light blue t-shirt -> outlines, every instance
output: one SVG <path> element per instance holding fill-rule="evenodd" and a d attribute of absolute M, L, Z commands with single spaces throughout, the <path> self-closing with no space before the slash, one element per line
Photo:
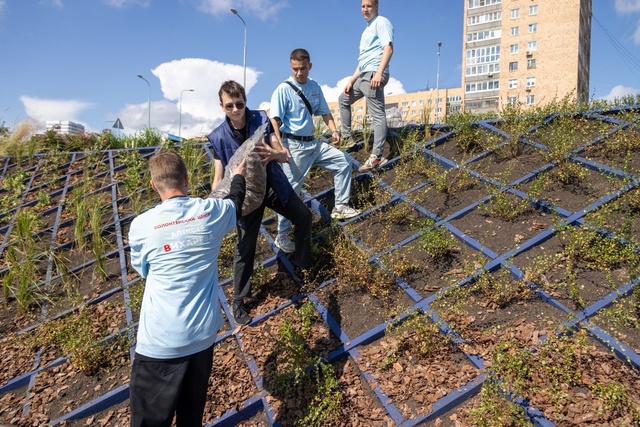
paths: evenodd
<path fill-rule="evenodd" d="M 300 136 L 314 136 L 314 127 L 313 118 L 302 99 L 288 83 L 281 83 L 274 92 L 271 99 L 270 114 L 271 118 L 279 117 L 282 121 L 280 131 Z M 331 113 L 320 86 L 317 82 L 308 77 L 306 84 L 298 84 L 292 76 L 287 79 L 302 91 L 312 107 L 313 115 L 318 116 Z"/>
<path fill-rule="evenodd" d="M 360 73 L 371 72 L 376 72 L 380 64 L 384 47 L 393 43 L 393 28 L 391 23 L 387 18 L 378 15 L 369 22 L 362 34 L 360 43 L 358 64 Z M 384 70 L 388 72 L 388 67 Z"/>
<path fill-rule="evenodd" d="M 190 355 L 206 349 L 214 343 L 217 332 L 224 323 L 218 297 L 218 271 L 217 258 L 223 238 L 236 225 L 236 208 L 231 200 L 178 197 L 169 199 L 135 218 L 130 225 L 129 242 L 131 250 L 131 266 L 146 280 L 137 335 L 136 352 L 145 356 L 161 359 L 176 358 Z"/>

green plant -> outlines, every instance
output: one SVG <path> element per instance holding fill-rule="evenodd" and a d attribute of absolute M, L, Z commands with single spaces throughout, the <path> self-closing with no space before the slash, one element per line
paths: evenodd
<path fill-rule="evenodd" d="M 37 194 L 36 199 L 37 197 L 36 209 L 40 209 L 49 206 L 51 203 L 51 198 L 49 194 L 46 190 L 42 189 L 40 189 Z"/>
<path fill-rule="evenodd" d="M 508 222 L 514 221 L 515 219 L 533 209 L 529 200 L 517 196 L 508 192 L 506 187 L 499 187 L 489 186 L 489 194 L 491 195 L 491 199 L 487 202 L 480 205 L 480 208 L 493 216 Z"/>
<path fill-rule="evenodd" d="M 449 255 L 459 249 L 458 242 L 456 238 L 444 227 L 436 227 L 434 220 L 424 220 L 422 228 L 423 233 L 420 237 L 420 246 L 422 250 L 426 252 L 429 256 L 435 260 L 441 259 Z"/>
<path fill-rule="evenodd" d="M 269 384 L 273 393 L 280 396 L 285 400 L 292 398 L 305 400 L 299 407 L 302 411 L 302 416 L 296 420 L 295 425 L 304 426 L 323 426 L 334 422 L 342 401 L 342 395 L 339 390 L 336 376 L 332 365 L 323 362 L 320 358 L 309 351 L 307 340 L 309 335 L 311 322 L 315 315 L 315 309 L 312 303 L 308 301 L 294 313 L 295 320 L 287 318 L 279 329 L 274 348 L 274 357 L 275 373 Z M 296 320 L 300 321 L 300 326 L 296 327 Z"/>
<path fill-rule="evenodd" d="M 591 386 L 592 392 L 599 398 L 601 405 L 598 409 L 600 415 L 606 413 L 611 416 L 620 417 L 628 416 L 630 420 L 635 426 L 640 425 L 640 410 L 628 396 L 628 392 L 623 384 L 613 380 L 612 382 L 604 384 L 597 383 Z"/>
<path fill-rule="evenodd" d="M 482 297 L 482 304 L 492 308 L 503 308 L 515 301 L 522 299 L 524 295 L 531 291 L 523 280 L 515 280 L 511 275 L 509 271 L 505 269 L 501 269 L 496 272 L 485 271 L 478 276 L 475 282 L 471 285 L 471 289 L 480 293 Z"/>
<path fill-rule="evenodd" d="M 105 340 L 104 336 L 109 332 L 104 324 L 99 323 L 100 318 L 96 313 L 96 306 L 82 307 L 78 312 L 60 319 L 46 322 L 32 334 L 26 337 L 27 343 L 34 346 L 50 345 L 60 349 L 64 355 L 70 354 L 72 364 L 86 375 L 94 375 L 102 370 L 108 369 L 121 363 L 121 359 L 127 357 L 130 342 L 125 333 L 118 335 L 113 339 Z"/>
<path fill-rule="evenodd" d="M 198 193 L 198 190 L 203 188 L 206 178 L 204 174 L 204 162 L 207 157 L 206 152 L 202 149 L 201 145 L 192 141 L 187 141 L 178 149 L 178 153 L 181 155 L 190 174 L 189 181 L 189 186 L 190 194 L 194 197 L 199 196 L 206 197 L 205 192 Z"/>
<path fill-rule="evenodd" d="M 450 195 L 473 188 L 478 182 L 473 178 L 468 170 L 455 168 L 456 169 L 448 169 L 439 173 L 432 173 L 434 187 L 438 192 Z M 433 166 L 439 170 L 442 170 L 434 164 Z"/>
<path fill-rule="evenodd" d="M 22 208 L 16 216 L 12 233 L 16 242 L 25 250 L 32 247 L 35 243 L 33 235 L 37 229 L 41 228 L 42 224 L 42 220 L 36 211 L 30 208 Z"/>
<path fill-rule="evenodd" d="M 388 352 L 388 356 L 381 362 L 381 367 L 387 369 L 391 367 L 397 360 L 400 355 L 410 355 L 420 360 L 424 360 L 433 355 L 451 350 L 453 347 L 451 340 L 439 330 L 438 325 L 430 320 L 421 310 L 410 314 L 404 321 L 387 324 L 386 332 L 390 342 L 390 348 Z"/>
<path fill-rule="evenodd" d="M 334 244 L 332 256 L 334 263 L 333 275 L 339 279 L 337 289 L 342 290 L 356 290 L 368 293 L 377 298 L 388 296 L 391 290 L 392 282 L 374 263 L 370 263 L 368 254 L 361 249 L 352 241 L 341 233 L 336 236 L 336 240 Z"/>
<path fill-rule="evenodd" d="M 91 233 L 91 241 L 93 254 L 96 258 L 96 268 L 103 281 L 106 281 L 108 277 L 105 268 L 106 243 L 102 234 L 102 227 L 101 220 L 105 210 L 98 196 L 95 199 L 91 200 L 89 215 L 89 222 Z"/>
<path fill-rule="evenodd" d="M 508 426 L 512 427 L 523 426 L 530 426 L 531 424 L 522 406 L 512 402 L 505 397 L 501 392 L 497 382 L 492 379 L 489 379 L 484 382 L 480 392 L 480 402 L 478 406 L 471 409 L 469 413 L 469 417 L 472 425 L 480 427 L 499 427 Z"/>

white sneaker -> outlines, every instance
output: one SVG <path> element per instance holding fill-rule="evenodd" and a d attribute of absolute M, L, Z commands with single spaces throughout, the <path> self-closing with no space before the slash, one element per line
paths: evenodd
<path fill-rule="evenodd" d="M 333 209 L 331 215 L 333 219 L 343 220 L 351 218 L 361 214 L 362 211 L 352 208 L 347 205 L 336 205 Z"/>
<path fill-rule="evenodd" d="M 358 170 L 361 172 L 368 171 L 374 169 L 379 168 L 386 164 L 389 160 L 383 157 L 379 158 L 374 154 L 371 154 L 369 158 L 367 160 Z"/>
<path fill-rule="evenodd" d="M 295 250 L 295 244 L 290 238 L 288 234 L 278 234 L 274 242 L 275 246 L 281 250 L 286 253 L 293 253 Z"/>

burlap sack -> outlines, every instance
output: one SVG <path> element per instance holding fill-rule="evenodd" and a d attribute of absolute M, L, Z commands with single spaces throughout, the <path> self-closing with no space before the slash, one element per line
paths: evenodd
<path fill-rule="evenodd" d="M 266 174 L 266 168 L 261 162 L 259 155 L 253 151 L 258 143 L 262 143 L 264 137 L 264 133 L 268 123 L 265 123 L 258 128 L 252 136 L 243 143 L 230 159 L 228 165 L 226 166 L 224 176 L 220 183 L 213 189 L 209 197 L 216 198 L 224 198 L 229 192 L 232 176 L 232 171 L 245 157 L 247 161 L 245 177 L 246 181 L 246 194 L 242 209 L 242 215 L 244 216 L 261 206 L 265 196 L 267 179 Z"/>

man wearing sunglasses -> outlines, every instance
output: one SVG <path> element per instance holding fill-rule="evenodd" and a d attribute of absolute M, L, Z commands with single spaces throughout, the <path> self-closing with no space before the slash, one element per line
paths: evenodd
<path fill-rule="evenodd" d="M 351 188 L 352 166 L 344 153 L 330 144 L 317 140 L 314 135 L 315 128 L 312 116 L 320 116 L 331 132 L 336 144 L 340 144 L 340 135 L 319 84 L 308 76 L 312 67 L 309 52 L 304 49 L 294 49 L 290 55 L 290 65 L 293 75 L 278 86 L 272 95 L 270 115 L 272 124 L 284 147 L 290 151 L 291 157 L 288 163 L 283 165 L 284 171 L 297 194 L 301 193 L 305 179 L 313 165 L 334 172 L 335 204 L 331 213 L 331 218 L 343 220 L 357 216 L 362 212 L 349 206 Z M 288 240 L 290 222 L 285 218 L 278 216 L 278 241 Z"/>
<path fill-rule="evenodd" d="M 233 276 L 234 290 L 232 312 L 235 322 L 241 325 L 249 324 L 251 319 L 244 304 L 245 299 L 251 299 L 251 285 L 250 280 L 253 270 L 257 241 L 265 207 L 269 207 L 277 213 L 291 220 L 295 226 L 294 237 L 296 250 L 293 260 L 295 266 L 303 269 L 309 267 L 311 254 L 310 243 L 312 220 L 311 212 L 294 192 L 280 164 L 288 161 L 290 155 L 273 133 L 273 130 L 265 111 L 246 109 L 246 96 L 244 87 L 235 81 L 225 81 L 219 91 L 220 105 L 226 116 L 222 124 L 207 136 L 214 152 L 214 181 L 211 188 L 215 188 L 224 176 L 224 170 L 233 154 L 263 123 L 268 123 L 262 144 L 256 146 L 256 150 L 266 168 L 267 174 L 267 191 L 261 207 L 240 218 L 237 229 L 238 239 L 234 257 Z"/>

